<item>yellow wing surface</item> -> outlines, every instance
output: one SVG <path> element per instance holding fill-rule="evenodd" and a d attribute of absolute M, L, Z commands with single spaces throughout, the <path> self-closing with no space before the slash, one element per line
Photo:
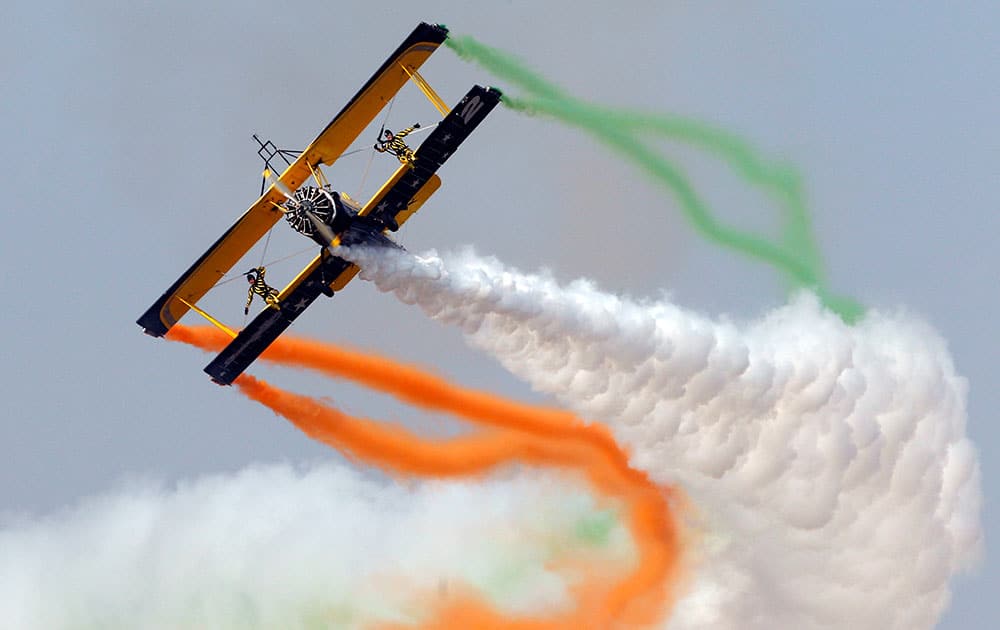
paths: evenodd
<path fill-rule="evenodd" d="M 411 77 L 439 46 L 447 36 L 447 29 L 442 26 L 421 23 L 318 136 L 278 178 L 287 190 L 295 190 L 308 179 L 318 164 L 330 165 L 340 157 Z M 195 304 L 282 218 L 282 213 L 274 206 L 285 201 L 285 195 L 273 184 L 146 312 L 136 321 L 149 335 L 162 336 Z"/>

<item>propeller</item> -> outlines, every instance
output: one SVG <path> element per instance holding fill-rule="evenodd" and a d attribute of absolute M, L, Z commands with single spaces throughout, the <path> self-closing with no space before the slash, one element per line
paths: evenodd
<path fill-rule="evenodd" d="M 263 172 L 263 177 L 267 180 L 271 181 L 277 190 L 283 194 L 289 201 L 297 205 L 297 203 L 294 198 L 293 193 L 278 177 L 275 177 L 270 169 L 265 169 Z"/>

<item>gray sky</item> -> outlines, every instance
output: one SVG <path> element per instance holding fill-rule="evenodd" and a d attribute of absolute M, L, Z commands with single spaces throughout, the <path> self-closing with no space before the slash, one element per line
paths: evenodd
<path fill-rule="evenodd" d="M 895 3 L 847 3 L 805 9 L 798 3 L 633 3 L 628 11 L 604 3 L 501 1 L 453 8 L 439 2 L 347 10 L 325 2 L 250 7 L 243 3 L 90 3 L 14 4 L 0 29 L 0 131 L 8 153 L 8 227 L 0 237 L 0 261 L 8 289 L 1 367 L 7 409 L 0 421 L 0 511 L 48 513 L 138 476 L 178 481 L 259 462 L 317 460 L 331 453 L 231 391 L 216 388 L 201 372 L 207 356 L 143 336 L 132 321 L 256 198 L 260 166 L 250 134 L 256 131 L 291 149 L 308 143 L 419 20 L 446 23 L 453 31 L 514 52 L 571 92 L 604 103 L 689 115 L 742 134 L 773 157 L 791 160 L 805 176 L 815 223 L 833 288 L 877 307 L 908 309 L 926 318 L 948 339 L 958 370 L 969 378 L 969 432 L 981 452 L 988 554 L 980 575 L 961 579 L 941 628 L 989 628 L 999 619 L 990 542 L 1000 528 L 995 507 L 1000 396 L 990 358 L 1000 353 L 994 328 L 1000 255 L 996 156 L 1000 153 L 997 12 L 991 2 L 965 3 L 963 9 Z M 560 278 L 594 277 L 604 289 L 644 297 L 669 292 L 682 306 L 737 319 L 755 318 L 784 299 L 776 273 L 706 244 L 686 225 L 671 198 L 592 141 L 565 128 L 498 109 L 442 171 L 443 187 L 399 237 L 410 250 L 472 246 L 528 271 L 547 266 Z M 527 399 L 538 398 L 488 358 L 465 347 L 458 331 L 427 321 L 420 313 L 357 281 L 346 294 L 319 303 L 297 323 L 294 330 L 423 363 L 462 382 Z M 712 162 L 692 158 L 690 169 L 720 214 L 735 224 L 765 230 L 774 225 L 774 210 Z M 455 101 L 472 84 L 497 81 L 441 50 L 424 72 L 446 101 Z M 411 422 L 411 412 L 346 386 L 332 394 L 348 412 Z M 239 284 L 217 298 L 224 318 L 238 324 L 244 289 Z M 392 118 L 397 125 L 413 123 L 398 105 Z M 355 183 L 364 161 L 344 168 Z M 296 263 L 272 271 L 292 275 Z"/>

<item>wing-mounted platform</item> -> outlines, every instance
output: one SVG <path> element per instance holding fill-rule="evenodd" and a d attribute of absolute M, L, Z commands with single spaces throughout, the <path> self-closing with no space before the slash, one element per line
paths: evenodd
<path fill-rule="evenodd" d="M 390 244 L 378 231 L 372 232 L 371 224 L 394 223 L 398 226 L 406 222 L 441 184 L 436 172 L 499 102 L 501 93 L 494 89 L 475 86 L 437 126 L 418 148 L 412 165 L 402 165 L 359 213 L 360 219 L 338 238 L 345 245 L 367 242 L 380 237 Z M 260 312 L 205 369 L 216 383 L 229 385 L 321 294 L 342 289 L 356 274 L 359 268 L 325 250 L 280 293 L 280 308 L 269 307 Z"/>
<path fill-rule="evenodd" d="M 377 114 L 412 77 L 419 77 L 418 69 L 448 36 L 446 27 L 421 23 L 406 39 L 318 136 L 279 177 L 280 184 L 269 187 L 257 201 L 136 321 L 149 335 L 162 336 L 228 272 L 268 231 L 283 215 L 277 206 L 286 200 L 281 189 L 295 190 L 312 175 L 319 164 L 331 164 L 338 159 L 374 119 Z"/>

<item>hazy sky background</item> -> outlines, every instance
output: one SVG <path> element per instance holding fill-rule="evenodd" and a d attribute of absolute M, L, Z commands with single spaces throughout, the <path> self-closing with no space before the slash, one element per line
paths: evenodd
<path fill-rule="evenodd" d="M 231 390 L 216 388 L 201 371 L 208 356 L 142 335 L 134 320 L 256 198 L 260 166 L 250 134 L 256 131 L 291 149 L 308 143 L 421 19 L 516 53 L 571 92 L 604 103 L 692 116 L 741 134 L 772 157 L 796 163 L 804 177 L 832 288 L 874 307 L 907 309 L 926 318 L 948 339 L 958 370 L 969 378 L 969 433 L 981 451 L 988 553 L 979 576 L 961 578 L 941 628 L 993 628 L 1000 617 L 990 548 L 1000 526 L 995 508 L 1000 394 L 996 382 L 1000 199 L 997 189 L 1000 150 L 997 11 L 993 3 L 933 4 L 851 2 L 809 7 L 796 3 L 635 2 L 618 9 L 607 3 L 501 1 L 453 6 L 436 1 L 365 9 L 326 2 L 249 5 L 245 3 L 14 3 L 0 27 L 0 133 L 7 155 L 7 227 L 0 237 L 0 264 L 8 293 L 0 355 L 6 410 L 0 417 L 0 513 L 47 514 L 138 477 L 174 481 L 240 469 L 253 462 L 313 461 L 334 456 Z M 739 320 L 754 319 L 785 300 L 777 273 L 707 244 L 686 225 L 671 197 L 587 137 L 548 121 L 529 119 L 499 108 L 442 170 L 443 187 L 399 236 L 410 251 L 469 245 L 528 271 L 548 267 L 562 280 L 588 276 L 610 291 L 656 297 L 667 291 L 682 306 Z M 343 295 L 316 303 L 293 330 L 419 362 L 464 383 L 532 400 L 537 397 L 488 358 L 465 347 L 459 331 L 430 322 L 418 311 L 357 281 Z M 776 210 L 717 164 L 688 150 L 675 151 L 718 213 L 734 224 L 764 232 L 775 227 Z M 443 49 L 430 60 L 424 74 L 451 104 L 473 83 L 504 85 Z M 412 412 L 345 385 L 328 394 L 350 413 L 413 422 Z M 238 325 L 246 289 L 238 282 L 217 296 L 221 318 Z M 431 117 L 425 110 L 396 105 L 390 122 L 400 126 Z M 286 279 L 306 260 L 272 270 Z M 283 372 L 280 382 L 297 387 L 306 379 Z M 353 193 L 358 181 L 350 170 L 341 187 Z"/>

